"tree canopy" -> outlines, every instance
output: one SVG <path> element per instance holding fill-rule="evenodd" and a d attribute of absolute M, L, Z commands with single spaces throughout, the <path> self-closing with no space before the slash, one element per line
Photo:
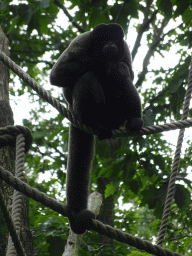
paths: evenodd
<path fill-rule="evenodd" d="M 73 0 L 69 1 L 59 0 L 2 0 L 0 4 L 0 24 L 10 43 L 10 57 L 38 82 L 65 104 L 66 103 L 61 90 L 54 86 L 49 86 L 49 73 L 59 56 L 76 36 L 92 29 L 98 24 L 115 22 L 123 27 L 132 56 L 135 75 L 134 83 L 142 97 L 142 103 L 145 126 L 160 124 L 181 119 L 191 58 L 192 34 L 191 26 L 192 18 L 192 0 L 141 0 L 110 0 Z M 156 243 L 166 196 L 167 188 L 174 156 L 175 146 L 171 145 L 161 133 L 151 135 L 117 138 L 112 140 L 96 141 L 96 154 L 93 164 L 91 175 L 91 191 L 98 191 L 103 194 L 104 200 L 99 218 L 103 221 L 133 235 L 152 242 Z M 68 122 L 61 114 L 57 113 L 40 98 L 11 72 L 10 79 L 10 93 L 12 102 L 25 94 L 25 103 L 31 107 L 28 117 L 23 120 L 23 124 L 32 130 L 33 142 L 30 152 L 26 156 L 26 176 L 30 185 L 65 203 L 66 168 L 67 162 L 68 134 Z M 192 143 L 190 136 L 185 141 L 185 147 L 182 152 L 172 206 L 165 240 L 163 246 L 183 255 L 192 255 L 191 239 L 192 233 L 191 202 L 191 181 L 187 175 L 192 163 L 191 157 Z M 63 253 L 69 230 L 68 220 L 37 202 L 30 199 L 30 223 L 33 234 L 35 253 L 41 255 L 59 256 Z M 146 253 L 115 241 L 106 240 L 94 232 L 87 232 L 78 255 L 148 255 Z M 190 119 L 192 115 L 191 108 L 189 114 Z"/>

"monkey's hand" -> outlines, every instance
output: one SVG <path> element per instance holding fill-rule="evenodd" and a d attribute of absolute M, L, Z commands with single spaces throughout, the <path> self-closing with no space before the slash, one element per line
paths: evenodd
<path fill-rule="evenodd" d="M 120 62 L 118 65 L 118 67 L 120 75 L 127 77 L 129 77 L 131 80 L 131 75 L 128 65 L 127 66 L 124 62 Z"/>
<path fill-rule="evenodd" d="M 131 73 L 127 64 L 123 62 L 115 63 L 116 62 L 112 62 L 108 63 L 108 64 L 106 68 L 107 75 L 109 75 L 115 78 L 120 78 L 121 76 L 124 77 L 129 77 L 131 80 Z"/>
<path fill-rule="evenodd" d="M 118 90 L 121 91 L 125 91 L 128 102 L 127 106 L 129 106 L 127 110 L 129 114 L 126 116 L 126 120 L 124 124 L 126 129 L 129 130 L 133 131 L 137 131 L 141 129 L 143 125 L 142 113 L 141 109 L 141 105 L 136 88 L 133 83 L 131 73 L 129 67 L 126 63 L 122 62 L 119 62 L 118 65 L 112 64 L 111 65 L 109 69 L 108 68 L 109 73 L 108 75 L 112 78 L 116 85 L 118 85 Z"/>

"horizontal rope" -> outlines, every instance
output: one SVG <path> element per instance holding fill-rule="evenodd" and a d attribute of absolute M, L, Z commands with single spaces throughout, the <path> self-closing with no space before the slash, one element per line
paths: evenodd
<path fill-rule="evenodd" d="M 0 179 L 4 180 L 7 184 L 11 185 L 13 188 L 36 201 L 41 203 L 45 206 L 50 208 L 55 211 L 67 217 L 69 216 L 69 213 L 66 206 L 63 204 L 52 198 L 48 196 L 44 193 L 34 188 L 30 187 L 27 183 L 23 182 L 19 179 L 15 177 L 12 173 L 6 170 L 1 166 L 0 167 Z"/>
<path fill-rule="evenodd" d="M 182 120 L 177 122 L 167 123 L 162 125 L 150 126 L 146 126 L 142 128 L 142 129 L 137 132 L 132 132 L 128 131 L 125 129 L 113 130 L 113 134 L 117 136 L 123 137 L 124 136 L 134 136 L 143 135 L 147 135 L 164 132 L 167 131 L 179 129 L 191 127 L 192 125 L 192 119 L 188 119 L 186 120 Z"/>
<path fill-rule="evenodd" d="M 123 232 L 108 225 L 104 225 L 104 224 L 97 220 L 92 219 L 91 229 L 99 233 L 107 236 L 119 241 L 135 247 L 141 250 L 145 250 L 145 251 L 158 256 L 183 256 L 179 254 L 166 249 L 161 248 L 160 246 L 154 245 L 148 241 L 144 241 L 139 238 Z M 0 179 L 4 180 L 8 184 L 12 186 L 17 190 L 27 196 L 41 203 L 45 206 L 50 208 L 68 218 L 69 214 L 67 207 L 62 203 L 46 195 L 45 193 L 41 192 L 34 188 L 32 188 L 26 183 L 17 178 L 11 173 L 0 166 Z"/>
<path fill-rule="evenodd" d="M 101 222 L 97 220 L 92 220 L 92 227 L 91 229 L 99 233 L 100 234 L 107 236 L 116 240 L 120 242 L 125 243 L 138 249 L 141 250 L 145 251 L 149 253 L 154 254 L 157 256 L 182 256 L 181 254 L 177 253 L 174 252 L 167 249 L 162 248 L 161 246 L 155 245 L 154 245 L 150 242 L 133 236 L 128 233 L 122 232 L 121 230 L 117 229 L 114 228 L 108 225 L 105 225 Z"/>
<path fill-rule="evenodd" d="M 6 65 L 15 73 L 34 90 L 45 100 L 58 110 L 61 114 L 69 119 L 73 124 L 79 128 L 93 134 L 97 134 L 97 131 L 92 130 L 91 128 L 84 125 L 76 118 L 74 114 L 65 108 L 63 104 L 62 104 L 47 92 L 33 79 L 26 73 L 22 69 L 0 50 L 0 60 Z M 98 233 L 106 235 L 117 240 L 128 244 L 137 248 L 156 255 L 162 255 L 179 256 L 180 254 L 169 251 L 171 250 L 164 249 L 157 245 L 154 245 L 147 241 L 144 241 L 138 238 L 135 238 L 129 234 L 123 232 L 114 228 L 103 224 L 98 221 L 93 220 L 93 230 L 97 231 Z M 10 173 L 6 171 L 0 166 L 0 177 L 9 184 L 13 186 L 14 188 L 35 200 L 40 202 L 54 210 L 66 216 L 69 214 L 66 207 L 62 204 L 51 198 L 51 199 L 43 193 L 31 188 L 30 186 L 16 178 Z M 192 126 L 192 119 L 189 120 L 181 121 L 168 124 L 154 126 L 150 126 L 144 127 L 138 132 L 130 132 L 125 129 L 113 130 L 113 136 L 117 136 L 121 137 L 128 136 L 147 135 L 161 132 L 184 128 Z M 58 206 L 59 211 L 55 209 Z"/>
<path fill-rule="evenodd" d="M 4 53 L 0 50 L 0 60 L 6 65 L 25 82 L 34 90 L 46 101 L 52 105 L 55 108 L 65 117 L 75 125 L 76 127 L 92 134 L 97 134 L 97 132 L 81 123 L 73 113 L 65 108 L 63 104 L 62 104 L 49 93 L 44 89 L 32 78 L 25 72 L 14 62 Z M 143 135 L 153 134 L 166 131 L 184 128 L 192 126 L 192 119 L 172 123 L 168 123 L 163 125 L 150 126 L 144 127 L 138 132 L 132 132 L 128 131 L 125 129 L 113 130 L 113 136 L 119 136 L 119 137 Z"/>

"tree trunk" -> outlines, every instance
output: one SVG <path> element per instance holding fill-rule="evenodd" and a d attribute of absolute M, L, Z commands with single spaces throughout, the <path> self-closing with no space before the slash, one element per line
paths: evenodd
<path fill-rule="evenodd" d="M 115 205 L 114 204 L 115 194 L 109 196 L 108 197 L 103 199 L 103 205 L 101 213 L 97 218 L 105 224 L 112 226 L 114 225 L 114 217 L 113 210 Z M 113 153 L 121 146 L 121 138 L 117 137 L 118 138 L 113 138 L 109 140 L 110 145 L 111 157 L 114 158 L 119 157 Z M 97 180 L 98 184 L 98 192 L 103 195 L 104 195 L 106 187 L 111 181 L 111 179 L 109 178 L 102 177 Z M 100 236 L 100 240 L 104 245 L 104 247 L 102 248 L 108 247 L 112 247 L 113 245 L 113 240 L 110 238 L 102 235 Z"/>
<path fill-rule="evenodd" d="M 8 84 L 9 80 L 9 71 L 7 67 L 1 62 L 0 63 L 0 127 L 4 127 L 8 125 L 13 125 L 14 123 L 13 118 L 13 114 L 11 108 L 9 104 L 9 88 Z M 15 149 L 7 146 L 5 147 L 0 147 L 0 166 L 13 173 L 13 172 L 15 165 Z M 5 228 L 5 223 L 2 215 L 1 208 L 0 210 L 0 255 L 5 255 L 5 253 L 8 237 L 8 232 Z M 2 191 L 4 198 L 4 200 L 10 213 L 11 213 L 12 196 L 13 192 L 13 188 L 0 180 L 0 187 Z M 0 48 L 5 54 L 9 55 L 8 45 L 9 43 L 2 30 L 0 26 Z"/>
<path fill-rule="evenodd" d="M 9 71 L 6 65 L 0 62 L 0 127 L 5 127 L 9 125 L 14 125 L 13 114 L 12 110 L 9 103 Z M 28 213 L 29 209 L 27 197 L 23 196 L 22 203 L 23 203 L 20 216 L 21 216 L 21 226 L 19 234 L 25 250 L 27 255 L 33 255 L 32 236 L 29 228 Z M 8 146 L 0 147 L 0 166 L 9 171 L 13 174 L 15 174 L 15 147 Z M 6 255 L 8 240 L 8 231 L 5 227 L 5 224 L 2 213 L 0 207 L 0 255 L 2 256 Z M 4 182 L 0 180 L 0 193 L 2 193 L 8 210 L 11 217 L 12 202 L 13 192 L 13 188 Z M 9 47 L 9 42 L 7 38 L 4 34 L 2 29 L 0 26 L 0 50 L 4 52 L 5 54 L 9 56 L 9 52 L 8 45 Z"/>

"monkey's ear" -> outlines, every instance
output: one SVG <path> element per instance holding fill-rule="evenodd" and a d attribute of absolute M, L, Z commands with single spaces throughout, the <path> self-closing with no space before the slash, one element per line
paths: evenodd
<path fill-rule="evenodd" d="M 82 75 L 87 71 L 91 64 L 92 59 L 92 55 L 90 47 L 91 37 L 92 33 L 90 32 L 85 32 L 74 39 L 69 46 L 62 54 L 51 70 L 50 79 L 50 83 L 57 86 L 64 87 L 74 85 L 81 75 Z"/>

